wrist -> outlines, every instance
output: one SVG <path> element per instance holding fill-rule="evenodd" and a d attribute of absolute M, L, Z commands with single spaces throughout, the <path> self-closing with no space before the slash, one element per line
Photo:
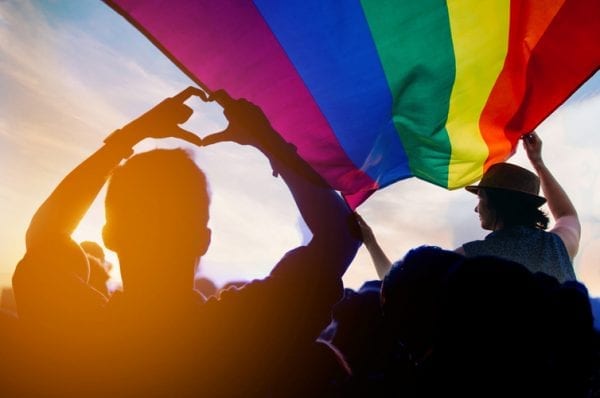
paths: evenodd
<path fill-rule="evenodd" d="M 541 160 L 533 162 L 532 163 L 533 168 L 537 171 L 544 169 L 546 167 L 543 161 Z"/>
<path fill-rule="evenodd" d="M 103 141 L 106 147 L 110 148 L 111 150 L 120 153 L 122 158 L 126 158 L 130 157 L 133 153 L 133 148 L 140 140 L 133 135 L 132 132 L 127 130 L 127 128 L 122 129 L 118 129 L 114 131 L 106 137 Z"/>
<path fill-rule="evenodd" d="M 256 147 L 261 151 L 266 154 L 276 154 L 280 152 L 285 152 L 289 147 L 294 145 L 289 143 L 274 130 L 271 129 L 261 134 L 257 134 L 257 139 L 254 145 Z"/>
<path fill-rule="evenodd" d="M 296 146 L 282 139 L 272 142 L 267 145 L 259 148 L 269 160 L 273 171 L 273 176 L 277 177 L 282 167 L 291 166 L 295 164 L 295 160 L 298 156 Z"/>

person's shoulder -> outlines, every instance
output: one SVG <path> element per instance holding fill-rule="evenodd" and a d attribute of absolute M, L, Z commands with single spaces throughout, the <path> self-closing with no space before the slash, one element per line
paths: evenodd
<path fill-rule="evenodd" d="M 577 254 L 581 237 L 581 225 L 577 216 L 575 215 L 561 217 L 556 220 L 554 227 L 549 232 L 557 235 L 562 241 L 565 246 L 570 257 L 572 258 Z"/>
<path fill-rule="evenodd" d="M 557 250 L 557 254 L 561 256 L 561 258 L 568 258 L 570 263 L 572 257 L 570 253 L 569 248 L 564 238 L 559 234 L 552 230 L 550 231 L 542 231 L 545 235 L 546 239 L 551 242 Z"/>
<path fill-rule="evenodd" d="M 205 314 L 210 314 L 213 310 L 222 311 L 228 307 L 237 308 L 246 307 L 258 298 L 265 294 L 271 284 L 269 276 L 264 278 L 249 281 L 242 285 L 232 285 L 221 289 L 214 295 L 208 298 L 199 307 L 200 311 Z"/>
<path fill-rule="evenodd" d="M 85 281 L 89 276 L 89 264 L 85 253 L 81 247 L 69 237 L 65 236 L 61 236 L 50 240 L 36 242 L 36 244 L 28 247 L 24 256 L 17 265 L 14 280 L 27 279 L 42 281 L 50 283 L 62 280 L 67 276 L 73 276 Z M 24 279 L 19 277 L 24 275 Z"/>
<path fill-rule="evenodd" d="M 317 276 L 321 278 L 326 277 L 327 272 L 335 268 L 332 263 L 338 261 L 335 254 L 332 253 L 335 249 L 310 245 L 297 247 L 287 252 L 279 261 L 270 273 L 269 277 L 277 279 L 293 278 L 297 280 L 302 279 L 311 279 Z"/>
<path fill-rule="evenodd" d="M 483 239 L 467 242 L 462 245 L 463 253 L 458 252 L 467 257 L 490 254 L 490 251 L 495 252 L 501 247 L 506 245 L 507 241 L 512 241 L 506 235 L 504 230 L 499 230 L 497 231 L 493 231 L 487 234 Z"/>
<path fill-rule="evenodd" d="M 463 245 L 458 249 L 462 249 L 463 254 L 468 255 L 469 252 L 485 244 L 485 240 L 474 240 L 467 242 L 463 243 Z"/>

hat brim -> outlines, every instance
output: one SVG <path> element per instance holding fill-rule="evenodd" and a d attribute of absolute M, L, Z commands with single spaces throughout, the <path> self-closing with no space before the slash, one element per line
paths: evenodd
<path fill-rule="evenodd" d="M 466 186 L 465 189 L 471 193 L 476 194 L 478 193 L 479 187 L 479 186 L 472 185 L 470 186 Z"/>
<path fill-rule="evenodd" d="M 522 198 L 522 199 L 530 201 L 536 204 L 537 207 L 539 207 L 546 203 L 547 200 L 543 197 L 520 191 L 503 188 L 482 186 L 480 185 L 471 185 L 464 188 L 469 192 L 474 194 L 478 194 L 479 189 L 484 188 L 509 192 L 516 194 Z"/>

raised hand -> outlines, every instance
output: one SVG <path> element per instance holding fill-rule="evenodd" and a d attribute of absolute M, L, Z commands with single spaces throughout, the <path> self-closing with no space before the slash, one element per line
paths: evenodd
<path fill-rule="evenodd" d="M 376 241 L 375 236 L 372 229 L 368 223 L 357 213 L 355 211 L 354 215 L 356 219 L 358 225 L 360 229 L 362 241 L 366 244 L 369 244 Z"/>
<path fill-rule="evenodd" d="M 202 141 L 200 137 L 180 127 L 179 124 L 183 123 L 189 119 L 193 112 L 191 108 L 183 103 L 192 96 L 196 96 L 200 98 L 204 101 L 208 101 L 208 97 L 202 90 L 190 86 L 173 97 L 168 98 L 163 101 L 107 138 L 104 143 L 114 140 L 122 141 L 132 145 L 145 138 L 167 138 L 169 137 L 182 139 L 196 145 L 202 145 Z"/>
<path fill-rule="evenodd" d="M 523 136 L 523 146 L 529 159 L 532 164 L 536 169 L 543 164 L 542 153 L 542 141 L 539 137 L 535 131 L 530 133 Z"/>
<path fill-rule="evenodd" d="M 211 95 L 208 99 L 218 102 L 224 109 L 224 114 L 229 122 L 229 126 L 223 131 L 205 136 L 202 140 L 204 145 L 210 145 L 218 142 L 229 141 L 235 142 L 242 145 L 252 145 L 260 149 L 265 149 L 273 146 L 275 142 L 279 143 L 283 140 L 273 129 L 269 121 L 261 109 L 254 104 L 244 99 L 235 100 L 227 93 L 223 90 L 219 90 Z"/>

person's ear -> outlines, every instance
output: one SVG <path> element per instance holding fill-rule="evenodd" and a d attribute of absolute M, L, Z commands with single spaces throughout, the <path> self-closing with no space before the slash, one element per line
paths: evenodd
<path fill-rule="evenodd" d="M 201 239 L 198 243 L 198 250 L 199 250 L 198 254 L 199 256 L 203 256 L 207 251 L 210 245 L 212 232 L 210 228 L 206 227 L 205 226 L 205 230 L 200 234 L 199 235 Z"/>

